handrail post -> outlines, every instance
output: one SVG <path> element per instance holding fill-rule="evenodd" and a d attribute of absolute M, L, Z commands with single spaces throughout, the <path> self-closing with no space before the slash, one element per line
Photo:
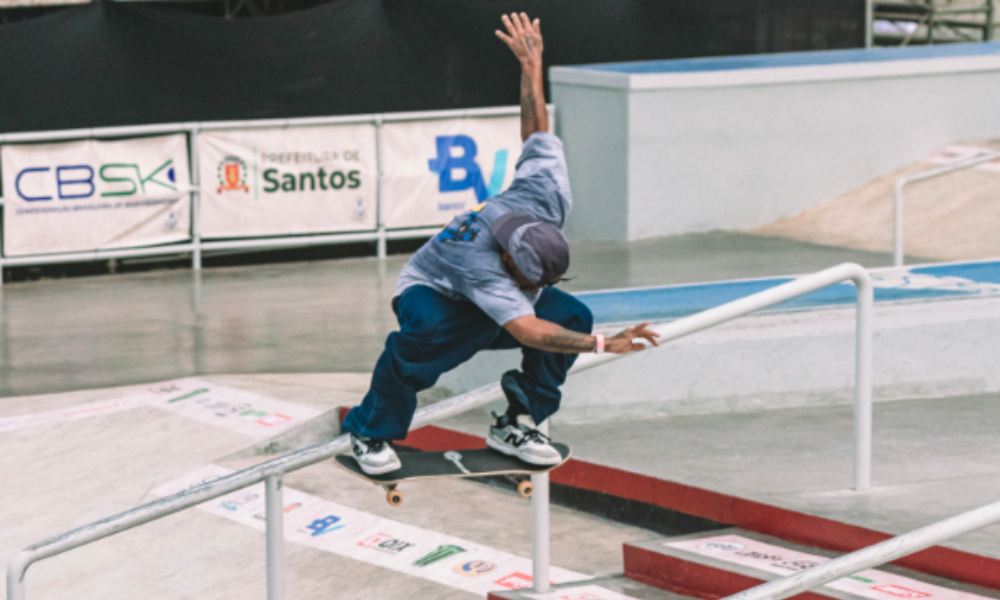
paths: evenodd
<path fill-rule="evenodd" d="M 283 600 L 285 595 L 284 568 L 283 486 L 282 475 L 276 474 L 265 477 L 266 528 L 267 576 L 267 600 Z"/>
<path fill-rule="evenodd" d="M 189 181 L 199 189 L 189 195 L 189 209 L 191 233 L 193 249 L 192 254 L 192 269 L 199 272 L 202 268 L 201 227 L 201 209 L 200 154 L 198 149 L 200 129 L 196 127 L 190 130 Z"/>
<path fill-rule="evenodd" d="M 549 591 L 550 573 L 550 521 L 549 472 L 532 475 L 531 479 L 534 490 L 532 495 L 533 559 L 532 579 L 535 593 L 545 593 Z M 544 434 L 548 435 L 548 420 L 537 427 Z"/>
<path fill-rule="evenodd" d="M 873 343 L 872 316 L 874 299 L 873 286 L 870 278 L 865 271 L 862 275 L 852 278 L 856 288 L 857 303 L 856 328 L 856 379 L 855 402 L 855 446 L 854 487 L 857 492 L 869 489 L 871 482 L 873 358 Z"/>
<path fill-rule="evenodd" d="M 25 553 L 22 551 L 15 555 L 8 566 L 7 573 L 7 600 L 25 600 L 25 590 L 24 577 L 29 563 L 26 564 Z"/>
<path fill-rule="evenodd" d="M 904 242 L 903 233 L 904 224 L 903 203 L 903 188 L 907 182 L 907 178 L 904 177 L 897 180 L 894 187 L 894 257 L 893 262 L 894 266 L 899 267 L 903 266 L 904 262 L 904 257 L 903 246 Z"/>

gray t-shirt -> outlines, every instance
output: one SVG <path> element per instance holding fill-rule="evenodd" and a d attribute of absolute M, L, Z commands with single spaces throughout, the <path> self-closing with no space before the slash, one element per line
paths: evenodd
<path fill-rule="evenodd" d="M 506 191 L 455 217 L 444 230 L 425 244 L 401 270 L 396 289 L 397 296 L 413 285 L 425 285 L 451 298 L 472 301 L 501 326 L 517 318 L 533 314 L 538 295 L 522 292 L 504 267 L 500 259 L 501 249 L 488 227 L 497 217 L 509 212 L 521 212 L 562 229 L 572 206 L 568 175 L 561 141 L 551 133 L 535 133 L 525 141 L 511 185 Z"/>

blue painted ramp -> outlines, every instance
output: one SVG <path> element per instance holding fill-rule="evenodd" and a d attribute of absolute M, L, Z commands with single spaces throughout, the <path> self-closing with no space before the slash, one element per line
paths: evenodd
<path fill-rule="evenodd" d="M 585 292 L 576 295 L 593 310 L 596 323 L 673 319 L 684 317 L 792 281 L 793 277 L 783 277 L 648 288 Z M 871 270 L 876 303 L 910 301 L 924 301 L 1000 294 L 1000 261 L 992 261 Z M 784 311 L 838 306 L 855 303 L 855 289 L 853 284 L 843 283 L 773 306 L 768 311 Z"/>

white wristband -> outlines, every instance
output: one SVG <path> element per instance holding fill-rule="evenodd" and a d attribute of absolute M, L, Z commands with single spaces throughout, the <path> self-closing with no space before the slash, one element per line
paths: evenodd
<path fill-rule="evenodd" d="M 603 354 L 605 350 L 605 338 L 603 334 L 598 333 L 594 335 L 595 339 L 595 343 L 594 354 Z"/>

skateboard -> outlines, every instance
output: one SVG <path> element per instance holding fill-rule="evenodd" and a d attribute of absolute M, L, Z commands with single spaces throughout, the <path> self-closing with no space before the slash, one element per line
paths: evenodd
<path fill-rule="evenodd" d="M 400 453 L 401 469 L 378 475 L 369 475 L 363 472 L 352 455 L 339 455 L 334 458 L 338 466 L 352 474 L 382 487 L 386 490 L 386 501 L 393 506 L 401 505 L 403 497 L 397 487 L 399 483 L 413 479 L 425 479 L 441 477 L 469 478 L 474 477 L 504 476 L 517 484 L 518 493 L 523 497 L 530 497 L 534 491 L 529 475 L 544 473 L 560 466 L 571 456 L 571 448 L 556 442 L 553 446 L 561 453 L 562 460 L 559 464 L 544 466 L 534 465 L 490 449 L 484 449 L 438 452 Z"/>

